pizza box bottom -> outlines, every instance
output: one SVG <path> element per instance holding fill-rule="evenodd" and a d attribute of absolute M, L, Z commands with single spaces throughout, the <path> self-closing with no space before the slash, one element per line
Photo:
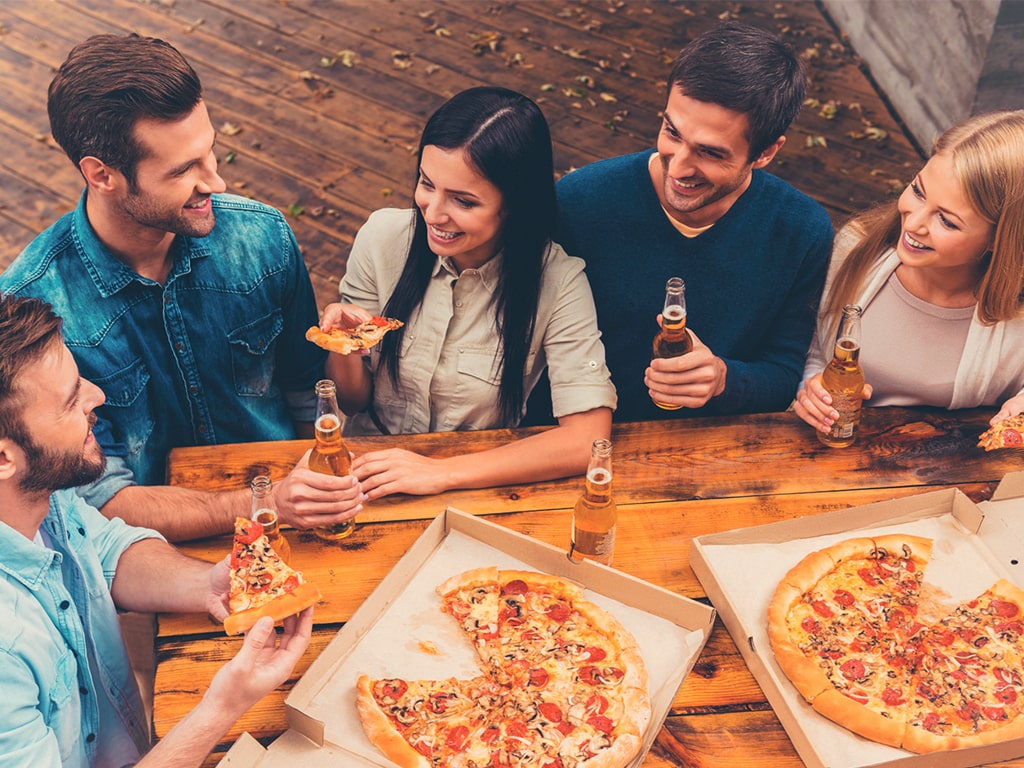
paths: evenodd
<path fill-rule="evenodd" d="M 450 507 L 434 520 L 306 671 L 286 700 L 290 729 L 266 748 L 244 733 L 219 764 L 233 768 L 393 766 L 366 738 L 355 708 L 355 682 L 360 674 L 411 679 L 439 679 L 476 676 L 480 672 L 475 651 L 455 621 L 441 611 L 435 586 L 451 576 L 471 568 L 487 566 L 532 570 L 567 578 L 584 587 L 587 598 L 609 611 L 631 632 L 638 643 L 648 671 L 652 713 L 641 751 L 628 768 L 640 767 L 667 715 L 676 693 L 709 638 L 715 616 L 715 609 L 597 563 L 571 563 L 563 550 Z"/>
<path fill-rule="evenodd" d="M 810 768 L 966 768 L 1024 756 L 1024 738 L 984 746 L 920 755 L 864 739 L 816 713 L 792 685 L 776 663 L 768 640 L 766 610 L 776 587 L 787 571 L 807 554 L 849 537 L 903 532 L 933 538 L 933 551 L 924 580 L 946 594 L 950 606 L 980 594 L 1000 577 L 1021 583 L 1024 551 L 1005 543 L 1008 514 L 1001 515 L 999 527 L 986 520 L 986 512 L 957 489 L 947 489 L 804 518 L 697 537 L 692 541 L 690 559 L 692 567 L 803 761 Z M 1018 520 L 1024 520 L 1024 500 L 1012 497 L 999 504 L 1017 504 Z M 1014 526 L 1018 544 L 1024 540 L 1024 521 Z M 1024 472 L 1014 487 L 1024 493 Z M 994 539 L 1001 539 L 1002 552 L 992 549 Z"/>

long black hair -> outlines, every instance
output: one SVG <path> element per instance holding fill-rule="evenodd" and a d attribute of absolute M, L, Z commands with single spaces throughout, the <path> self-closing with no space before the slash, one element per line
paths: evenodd
<path fill-rule="evenodd" d="M 446 151 L 463 150 L 469 163 L 501 191 L 505 218 L 500 234 L 501 258 L 497 290 L 494 295 L 496 330 L 501 340 L 499 404 L 504 421 L 513 427 L 520 421 L 524 400 L 523 375 L 534 331 L 544 254 L 553 231 L 556 214 L 552 151 L 549 127 L 539 107 L 526 96 L 505 88 L 477 87 L 461 92 L 442 105 L 428 120 L 420 141 L 417 163 L 417 184 L 424 146 L 435 146 Z M 385 315 L 407 321 L 422 301 L 438 258 L 429 248 L 425 221 L 420 210 L 416 207 L 414 233 L 403 272 L 385 308 Z M 399 380 L 399 352 L 405 328 L 386 336 L 381 344 L 382 367 L 394 382 Z"/>

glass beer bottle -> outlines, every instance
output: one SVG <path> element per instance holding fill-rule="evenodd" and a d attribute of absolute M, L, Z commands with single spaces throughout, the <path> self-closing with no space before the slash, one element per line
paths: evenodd
<path fill-rule="evenodd" d="M 617 517 L 617 508 L 611 493 L 612 468 L 611 463 L 611 441 L 603 439 L 593 441 L 591 457 L 586 476 L 585 491 L 576 503 L 572 519 L 572 528 L 569 558 L 575 561 L 591 559 L 611 566 L 614 551 Z"/>
<path fill-rule="evenodd" d="M 271 479 L 265 475 L 258 475 L 250 483 L 252 494 L 251 519 L 261 524 L 264 534 L 272 547 L 279 557 L 286 562 L 290 561 L 291 555 L 291 549 L 289 543 L 280 530 L 279 519 L 273 496 Z"/>
<path fill-rule="evenodd" d="M 669 358 L 676 357 L 689 353 L 693 346 L 692 339 L 686 329 L 685 283 L 680 277 L 673 277 L 668 280 L 660 330 L 654 338 L 652 358 Z M 654 401 L 657 406 L 666 410 L 676 410 L 683 406 Z"/>
<path fill-rule="evenodd" d="M 342 420 L 336 397 L 336 387 L 333 380 L 324 379 L 317 382 L 315 388 L 317 399 L 315 429 L 315 445 L 311 453 L 308 465 L 311 470 L 324 474 L 333 475 L 341 477 L 350 474 L 351 458 L 347 447 L 342 438 L 341 431 Z M 350 519 L 345 522 L 316 527 L 312 530 L 319 538 L 329 541 L 336 541 L 347 537 L 355 530 L 354 520 Z"/>
<path fill-rule="evenodd" d="M 862 311 L 860 306 L 851 304 L 844 307 L 835 343 L 833 359 L 823 371 L 822 384 L 832 399 L 832 406 L 839 414 L 829 433 L 817 432 L 818 439 L 826 446 L 837 448 L 847 447 L 855 441 L 859 424 L 862 402 L 862 392 L 865 380 L 859 361 L 861 343 L 860 322 Z"/>

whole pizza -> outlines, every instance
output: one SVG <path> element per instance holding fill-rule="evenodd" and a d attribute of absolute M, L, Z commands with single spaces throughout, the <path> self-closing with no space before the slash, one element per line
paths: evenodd
<path fill-rule="evenodd" d="M 1024 590 L 1002 579 L 980 595 L 957 606 L 937 620 L 925 620 L 920 609 L 924 572 L 931 555 L 932 540 L 908 534 L 848 539 L 808 555 L 789 571 L 777 588 L 768 610 L 768 632 L 775 658 L 791 682 L 816 711 L 857 734 L 882 743 L 920 753 L 979 745 L 1024 736 Z"/>
<path fill-rule="evenodd" d="M 622 768 L 640 752 L 644 730 L 651 717 L 646 670 L 635 640 L 614 616 L 585 598 L 580 587 L 569 581 L 545 574 L 493 568 L 472 569 L 451 578 L 437 587 L 443 610 L 457 621 L 478 653 L 483 674 L 468 680 L 410 680 L 361 676 L 357 684 L 357 708 L 367 736 L 391 761 L 404 768 Z"/>

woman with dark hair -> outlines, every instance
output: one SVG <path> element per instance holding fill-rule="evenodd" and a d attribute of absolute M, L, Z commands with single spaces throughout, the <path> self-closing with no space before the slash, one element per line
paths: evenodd
<path fill-rule="evenodd" d="M 368 356 L 330 354 L 327 370 L 338 386 L 340 405 L 347 415 L 346 434 L 396 434 L 515 427 L 521 420 L 529 393 L 547 366 L 558 427 L 487 451 L 443 459 L 431 459 L 397 448 L 357 456 L 352 468 L 370 499 L 394 493 L 431 494 L 453 489 L 537 481 L 581 473 L 586 468 L 593 439 L 608 437 L 616 396 L 606 365 L 591 294 L 581 262 L 550 241 L 556 215 L 550 130 L 539 108 L 527 97 L 503 88 L 481 87 L 461 92 L 440 107 L 428 121 L 420 141 L 413 210 L 383 209 L 372 214 L 355 239 L 340 288 L 342 302 L 325 308 L 321 328 L 352 327 L 376 314 L 401 319 L 405 327 L 390 333 Z"/>
<path fill-rule="evenodd" d="M 819 316 L 818 329 L 806 362 L 803 384 L 793 408 L 805 422 L 827 433 L 838 415 L 821 383 L 821 371 L 830 359 L 842 306 L 855 303 L 863 307 L 861 361 L 867 380 L 862 396 L 875 405 L 929 405 L 952 409 L 987 406 L 997 409 L 991 424 L 1024 412 L 1024 119 L 1024 109 L 975 115 L 948 130 L 934 143 L 933 154 L 897 200 L 882 205 L 855 218 L 838 235 Z"/>

